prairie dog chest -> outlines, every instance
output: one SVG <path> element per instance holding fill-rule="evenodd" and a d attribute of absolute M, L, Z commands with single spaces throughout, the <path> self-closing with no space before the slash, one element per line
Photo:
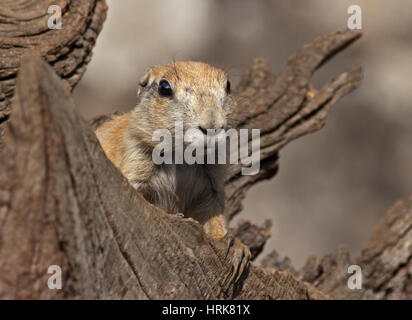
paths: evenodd
<path fill-rule="evenodd" d="M 214 212 L 223 210 L 224 202 L 223 178 L 224 171 L 221 165 L 190 165 L 182 164 L 180 165 L 172 164 L 156 166 L 155 171 L 148 183 L 149 187 L 145 195 L 149 201 L 170 213 L 182 213 L 187 216 L 197 219 Z"/>

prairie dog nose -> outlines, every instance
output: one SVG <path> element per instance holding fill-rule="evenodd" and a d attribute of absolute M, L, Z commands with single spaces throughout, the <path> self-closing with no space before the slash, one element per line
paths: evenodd
<path fill-rule="evenodd" d="M 225 124 L 225 120 L 223 114 L 218 110 L 214 108 L 206 108 L 201 114 L 199 118 L 199 129 L 205 134 L 207 134 L 207 129 L 211 129 L 218 130 L 223 128 Z"/>

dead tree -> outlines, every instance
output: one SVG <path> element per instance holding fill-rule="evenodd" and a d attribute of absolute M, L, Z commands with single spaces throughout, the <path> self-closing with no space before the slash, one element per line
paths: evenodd
<path fill-rule="evenodd" d="M 5 6 L 0 7 L 1 14 L 10 20 L 0 23 L 2 58 L 0 62 L 0 115 L 6 129 L 0 153 L 0 298 L 69 298 L 194 299 L 306 299 L 343 298 L 412 298 L 411 281 L 412 198 L 399 202 L 378 225 L 368 248 L 353 262 L 344 248 L 320 260 L 310 259 L 302 271 L 293 273 L 276 269 L 277 261 L 266 260 L 267 269 L 253 264 L 238 282 L 229 282 L 231 270 L 230 255 L 225 255 L 225 245 L 208 237 L 196 221 L 167 214 L 144 200 L 130 185 L 105 156 L 90 126 L 76 114 L 70 92 L 81 76 L 89 59 L 92 46 L 105 18 L 106 8 L 103 0 L 90 1 L 60 0 L 65 9 L 66 32 L 45 30 L 42 22 L 37 21 L 39 6 L 29 5 L 12 10 Z M 256 176 L 241 176 L 239 166 L 233 166 L 226 182 L 227 203 L 226 214 L 229 220 L 241 209 L 241 202 L 249 188 L 259 181 L 273 177 L 277 172 L 279 150 L 293 139 L 322 128 L 332 104 L 359 86 L 362 70 L 358 67 L 342 74 L 319 90 L 313 89 L 310 83 L 313 73 L 337 53 L 359 38 L 360 34 L 347 31 L 315 39 L 290 57 L 286 67 L 276 75 L 270 72 L 264 60 L 258 58 L 244 73 L 235 94 L 239 102 L 237 116 L 231 124 L 238 128 L 259 128 L 261 132 L 261 170 Z M 268 236 L 264 229 L 245 222 L 235 233 L 258 255 Z M 347 289 L 347 265 L 358 263 L 364 271 L 364 289 L 357 291 Z M 63 290 L 50 290 L 47 285 L 49 265 L 59 265 L 63 273 Z M 16 19 L 17 10 L 24 10 L 26 19 Z M 6 37 L 2 31 L 8 28 L 15 30 Z M 24 53 L 34 49 L 38 54 L 28 53 L 20 60 Z M 50 1 L 43 0 L 46 9 Z"/>

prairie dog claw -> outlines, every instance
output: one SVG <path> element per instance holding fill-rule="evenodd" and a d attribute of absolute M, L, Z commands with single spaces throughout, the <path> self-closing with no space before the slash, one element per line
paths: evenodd
<path fill-rule="evenodd" d="M 227 248 L 225 258 L 227 258 L 231 250 L 233 254 L 231 259 L 232 265 L 231 271 L 225 281 L 229 280 L 229 283 L 233 281 L 238 282 L 243 273 L 248 267 L 251 255 L 249 248 L 244 244 L 240 240 L 229 233 L 227 233 L 223 239 L 227 243 Z"/>

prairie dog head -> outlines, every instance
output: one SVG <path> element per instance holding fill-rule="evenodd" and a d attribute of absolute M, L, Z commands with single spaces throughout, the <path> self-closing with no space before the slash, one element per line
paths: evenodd
<path fill-rule="evenodd" d="M 183 122 L 183 132 L 192 131 L 194 143 L 197 139 L 205 139 L 207 132 L 210 136 L 212 128 L 217 135 L 226 128 L 228 115 L 234 102 L 230 94 L 230 84 L 227 74 L 222 70 L 201 62 L 174 62 L 163 66 L 157 66 L 148 70 L 140 80 L 138 92 L 138 103 L 132 114 L 132 126 L 140 138 L 150 145 L 153 132 L 158 129 L 168 129 L 173 133 L 177 121 Z"/>

